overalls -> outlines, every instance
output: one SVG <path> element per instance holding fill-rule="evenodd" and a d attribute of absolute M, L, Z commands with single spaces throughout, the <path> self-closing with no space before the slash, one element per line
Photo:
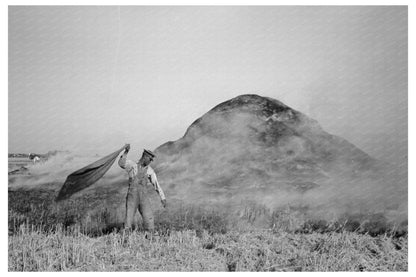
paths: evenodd
<path fill-rule="evenodd" d="M 138 209 L 143 221 L 144 229 L 150 231 L 154 231 L 154 221 L 153 212 L 149 201 L 146 195 L 146 191 L 145 186 L 147 185 L 148 179 L 146 172 L 147 172 L 147 167 L 138 166 L 137 174 L 133 178 L 129 176 L 129 185 L 128 192 L 126 198 L 126 209 L 125 228 L 132 228 L 133 219 L 137 209 Z"/>

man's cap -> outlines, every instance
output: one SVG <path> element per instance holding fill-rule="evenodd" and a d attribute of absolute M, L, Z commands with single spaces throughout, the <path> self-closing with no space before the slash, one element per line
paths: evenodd
<path fill-rule="evenodd" d="M 155 158 L 155 154 L 151 151 L 146 149 L 144 149 L 143 154 L 145 154 L 149 155 L 152 159 Z"/>

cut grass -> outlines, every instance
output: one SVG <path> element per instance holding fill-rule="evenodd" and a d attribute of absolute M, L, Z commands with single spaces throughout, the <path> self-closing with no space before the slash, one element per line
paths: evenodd
<path fill-rule="evenodd" d="M 407 271 L 408 263 L 407 232 L 406 226 L 397 227 L 388 225 L 383 215 L 350 216 L 331 222 L 304 217 L 302 213 L 289 207 L 282 210 L 270 211 L 265 207 L 251 203 L 232 213 L 225 210 L 209 210 L 205 208 L 192 206 L 182 206 L 155 213 L 155 224 L 158 235 L 146 239 L 146 234 L 138 230 L 128 233 L 120 229 L 122 223 L 105 207 L 106 202 L 99 199 L 88 198 L 69 201 L 59 205 L 53 201 L 54 192 L 34 190 L 9 192 L 9 271 Z M 105 203 L 97 205 L 93 203 Z"/>
<path fill-rule="evenodd" d="M 134 231 L 130 233 L 123 232 L 113 232 L 97 237 L 89 237 L 76 228 L 68 229 L 58 228 L 54 231 L 48 232 L 22 225 L 17 233 L 9 236 L 9 271 L 407 271 L 407 236 L 396 238 L 387 235 L 376 237 L 349 232 L 304 234 L 283 232 L 275 232 L 271 230 L 231 231 L 225 234 L 209 234 L 206 230 L 199 233 L 194 230 L 173 231 L 168 234 L 147 237 L 146 233 Z"/>

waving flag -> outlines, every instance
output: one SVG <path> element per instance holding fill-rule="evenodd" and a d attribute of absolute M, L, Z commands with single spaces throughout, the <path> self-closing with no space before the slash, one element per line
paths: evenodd
<path fill-rule="evenodd" d="M 75 193 L 88 187 L 95 183 L 98 180 L 107 172 L 114 162 L 120 153 L 125 147 L 123 146 L 122 148 L 108 155 L 93 163 L 74 172 L 68 176 L 55 201 L 63 200 L 68 198 Z"/>

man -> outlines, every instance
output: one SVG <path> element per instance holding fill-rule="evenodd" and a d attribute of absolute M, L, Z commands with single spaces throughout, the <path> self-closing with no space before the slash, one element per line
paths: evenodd
<path fill-rule="evenodd" d="M 153 212 L 151 208 L 150 203 L 146 195 L 145 188 L 149 180 L 150 181 L 161 198 L 161 202 L 164 208 L 166 207 L 166 199 L 162 189 L 159 184 L 155 172 L 149 165 L 151 163 L 155 156 L 151 151 L 145 149 L 142 154 L 140 160 L 136 163 L 130 160 L 127 160 L 127 155 L 130 149 L 130 145 L 126 144 L 125 150 L 119 159 L 118 163 L 121 168 L 126 170 L 129 176 L 129 186 L 126 201 L 126 206 L 125 229 L 132 229 L 133 218 L 138 208 L 143 220 L 144 229 L 148 231 L 154 231 L 154 223 Z"/>

